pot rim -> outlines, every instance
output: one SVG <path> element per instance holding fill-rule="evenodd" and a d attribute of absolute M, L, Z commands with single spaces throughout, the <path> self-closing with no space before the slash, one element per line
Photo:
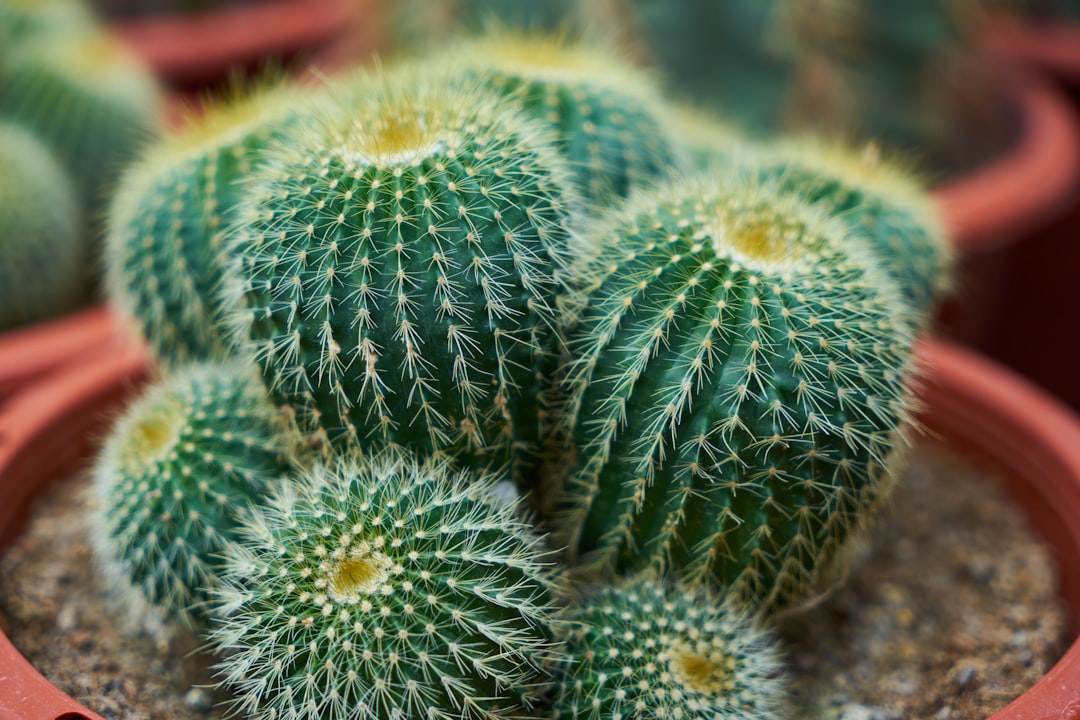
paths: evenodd
<path fill-rule="evenodd" d="M 992 51 L 1020 64 L 1046 72 L 1073 85 L 1080 85 L 1080 22 L 1064 18 L 1039 21 L 1025 21 L 1021 19 L 1001 17 L 988 22 L 985 35 L 987 44 Z"/>
<path fill-rule="evenodd" d="M 264 0 L 255 3 L 190 15 L 176 14 L 119 21 L 112 24 L 112 30 L 158 73 L 170 79 L 193 84 L 221 75 L 221 70 L 235 64 L 253 61 L 277 53 L 302 50 L 332 39 L 349 27 L 350 21 L 363 5 L 359 0 Z"/>
<path fill-rule="evenodd" d="M 1008 245 L 1033 227 L 1038 228 L 1047 218 L 1065 210 L 1073 198 L 1072 192 L 1080 183 L 1080 127 L 1067 102 L 1043 81 L 1026 73 L 1013 70 L 1007 82 L 1021 121 L 1021 133 L 1010 148 L 984 165 L 951 179 L 933 188 L 932 192 L 954 245 L 962 257 L 975 257 L 984 255 Z"/>
<path fill-rule="evenodd" d="M 1080 567 L 1080 419 L 1034 386 L 991 362 L 949 342 L 932 338 L 919 344 L 919 364 L 927 370 L 922 394 L 924 427 L 960 445 L 971 447 L 1023 483 L 1025 511 L 1030 514 L 1049 513 L 1051 529 L 1043 522 L 1035 525 L 1041 533 L 1056 532 L 1050 540 L 1060 559 L 1066 554 L 1075 568 Z M 0 496 L 0 548 L 15 536 L 25 508 L 38 489 L 31 478 L 54 477 L 86 449 L 88 435 L 107 408 L 115 408 L 149 373 L 148 359 L 143 346 L 113 346 L 82 356 L 78 362 L 14 396 L 0 411 Z M 102 720 L 45 679 L 0 632 L 0 716 L 14 720 Z M 988 720 L 1080 720 L 1080 638 L 1074 637 L 1068 650 L 1041 680 Z M 1070 607 L 1074 632 L 1080 620 L 1080 573 L 1062 569 L 1058 578 Z"/>

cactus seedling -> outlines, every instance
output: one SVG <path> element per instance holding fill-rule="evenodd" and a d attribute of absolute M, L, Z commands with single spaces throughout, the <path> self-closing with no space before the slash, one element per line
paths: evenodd
<path fill-rule="evenodd" d="M 797 198 L 734 173 L 665 183 L 602 220 L 589 232 L 599 251 L 582 273 L 592 292 L 570 346 L 576 358 L 566 373 L 567 421 L 576 442 L 579 463 L 567 482 L 565 531 L 569 543 L 588 563 L 621 570 L 649 567 L 674 570 L 691 581 L 711 580 L 762 606 L 775 608 L 799 601 L 827 578 L 837 552 L 891 485 L 907 422 L 913 329 L 900 294 L 864 247 L 847 236 L 845 228 Z"/>
<path fill-rule="evenodd" d="M 218 668 L 224 684 L 236 693 L 236 709 L 252 719 L 291 718 L 298 720 L 403 720 L 407 718 L 485 720 L 518 716 L 529 707 L 556 645 L 551 639 L 553 576 L 540 540 L 516 518 L 514 508 L 491 498 L 495 476 L 470 477 L 454 470 L 445 456 L 420 460 L 390 450 L 364 463 L 319 467 L 252 517 L 243 542 L 231 550 L 223 598 L 224 617 L 213 636 L 226 657 Z"/>
<path fill-rule="evenodd" d="M 194 365 L 160 382 L 128 410 L 113 430 L 94 469 L 95 518 L 92 539 L 97 558 L 121 592 L 118 598 L 153 630 L 179 621 L 198 627 L 206 622 L 208 591 L 217 585 L 221 552 L 236 531 L 242 507 L 269 492 L 289 469 L 287 458 L 295 454 L 280 432 L 273 410 L 253 369 L 232 365 Z"/>
<path fill-rule="evenodd" d="M 722 601 L 700 589 L 677 588 L 672 592 L 651 579 L 640 577 L 594 591 L 570 611 L 567 620 L 566 644 L 567 666 L 559 681 L 551 716 L 556 720 L 648 720 L 654 718 L 681 718 L 685 720 L 779 720 L 786 689 L 775 638 L 755 621 L 744 607 L 732 600 Z"/>
<path fill-rule="evenodd" d="M 798 194 L 811 203 L 819 204 L 829 213 L 843 218 L 856 234 L 868 241 L 884 268 L 898 284 L 904 297 L 924 320 L 929 316 L 937 296 L 948 288 L 953 257 L 952 250 L 931 201 L 915 180 L 898 166 L 882 159 L 878 150 L 871 144 L 861 153 L 811 140 L 782 144 L 767 152 L 754 168 L 765 177 L 775 177 L 781 188 Z"/>
<path fill-rule="evenodd" d="M 297 407 L 304 428 L 325 433 L 332 446 L 401 444 L 422 451 L 446 450 L 462 454 L 462 462 L 506 462 L 537 442 L 543 370 L 556 345 L 554 309 L 574 198 L 563 163 L 539 129 L 495 96 L 409 73 L 363 83 L 341 126 L 301 134 L 268 161 L 251 193 L 250 220 L 237 248 L 246 313 L 239 317 L 238 331 L 256 354 L 277 400 Z"/>
<path fill-rule="evenodd" d="M 103 203 L 124 163 L 132 159 L 138 147 L 157 130 L 158 91 L 152 77 L 121 45 L 102 30 L 91 29 L 84 32 L 60 33 L 41 37 L 13 48 L 0 72 L 0 115 L 32 130 L 50 148 L 73 177 L 84 205 L 91 214 Z"/>
<path fill-rule="evenodd" d="M 105 250 L 107 285 L 111 299 L 133 315 L 157 356 L 168 363 L 221 357 L 225 351 L 223 282 L 229 263 L 222 238 L 246 186 L 245 179 L 261 161 L 264 151 L 295 125 L 298 108 L 306 107 L 293 89 L 280 87 L 256 90 L 213 104 L 158 144 L 124 175 L 112 204 Z"/>
<path fill-rule="evenodd" d="M 512 99 L 531 116 L 555 129 L 560 150 L 571 162 L 579 184 L 591 201 L 601 203 L 627 195 L 634 186 L 646 184 L 675 165 L 675 155 L 661 118 L 664 103 L 650 76 L 644 71 L 629 68 L 627 63 L 583 43 L 571 43 L 557 36 L 507 32 L 477 39 L 454 49 L 450 61 L 459 63 L 468 77 L 482 77 L 490 87 Z"/>
<path fill-rule="evenodd" d="M 72 185 L 50 152 L 29 132 L 8 123 L 0 123 L 0 216 L 0 331 L 45 319 L 73 309 L 86 299 L 86 252 L 80 240 L 79 229 L 81 211 Z"/>

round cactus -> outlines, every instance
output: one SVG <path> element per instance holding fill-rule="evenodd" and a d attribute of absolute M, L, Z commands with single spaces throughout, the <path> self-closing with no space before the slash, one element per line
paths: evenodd
<path fill-rule="evenodd" d="M 27 131 L 7 123 L 0 123 L 0 274 L 0 331 L 56 316 L 74 308 L 85 301 L 88 286 L 86 268 L 87 254 L 80 238 L 81 212 L 72 185 L 50 152 Z"/>
<path fill-rule="evenodd" d="M 151 629 L 179 621 L 193 627 L 205 626 L 208 592 L 218 585 L 220 555 L 237 530 L 242 511 L 249 503 L 258 501 L 281 481 L 296 453 L 278 423 L 254 370 L 236 365 L 194 365 L 160 382 L 128 410 L 112 431 L 95 466 L 93 478 L 94 510 L 92 541 L 97 556 L 123 603 Z"/>
<path fill-rule="evenodd" d="M 0 0 L 0 38 L 5 39 L 5 44 L 0 46 L 0 57 L 4 56 L 13 43 L 34 39 L 46 34 L 89 31 L 95 27 L 96 21 L 84 2 L 77 0 Z"/>
<path fill-rule="evenodd" d="M 157 131 L 158 91 L 152 76 L 114 39 L 101 30 L 51 34 L 13 48 L 0 71 L 0 115 L 33 131 L 50 148 L 73 177 L 85 207 L 93 214 L 102 205 L 124 163 L 132 159 L 140 145 Z"/>
<path fill-rule="evenodd" d="M 795 193 L 846 221 L 857 235 L 867 239 L 884 268 L 898 284 L 904 297 L 922 318 L 929 316 L 937 296 L 949 287 L 953 253 L 931 200 L 915 179 L 898 166 L 883 160 L 872 144 L 861 153 L 812 141 L 784 143 L 766 153 L 752 166 L 762 177 L 774 177 L 783 190 Z"/>
<path fill-rule="evenodd" d="M 211 105 L 160 142 L 123 176 L 112 204 L 105 250 L 107 282 L 110 298 L 134 317 L 156 355 L 167 363 L 222 357 L 224 351 L 224 278 L 229 264 L 222 239 L 238 203 L 245 193 L 247 177 L 260 163 L 265 151 L 295 125 L 299 109 L 306 106 L 291 88 L 262 89 Z"/>
<path fill-rule="evenodd" d="M 539 130 L 494 96 L 409 74 L 365 85 L 358 101 L 347 109 L 345 125 L 301 134 L 269 159 L 252 190 L 246 232 L 237 240 L 245 313 L 240 314 L 237 331 L 258 358 L 277 400 L 295 408 L 305 430 L 319 432 L 333 447 L 403 445 L 422 451 L 450 450 L 468 464 L 511 461 L 538 441 L 543 378 L 557 343 L 554 315 L 574 198 L 563 163 Z"/>
<path fill-rule="evenodd" d="M 568 612 L 565 643 L 566 667 L 559 680 L 551 715 L 554 720 L 644 720 L 678 718 L 685 720 L 780 720 L 787 686 L 776 641 L 736 600 L 721 601 L 700 589 L 677 588 L 674 592 L 647 578 L 637 578 L 593 592 Z"/>
<path fill-rule="evenodd" d="M 313 720 L 490 719 L 516 717 L 531 705 L 546 667 L 554 657 L 552 600 L 555 578 L 540 541 L 516 516 L 514 507 L 491 498 L 495 476 L 468 477 L 453 470 L 446 456 L 421 460 L 389 450 L 363 463 L 319 467 L 253 517 L 244 540 L 231 550 L 222 598 L 223 618 L 214 633 L 217 649 L 227 654 L 218 668 L 223 684 L 235 693 L 236 710 L 251 718 Z"/>
<path fill-rule="evenodd" d="M 662 118 L 664 102 L 648 72 L 630 68 L 627 62 L 581 43 L 571 43 L 557 36 L 508 32 L 478 39 L 451 50 L 446 62 L 458 65 L 468 78 L 481 77 L 491 88 L 513 100 L 531 116 L 555 129 L 560 151 L 571 161 L 578 183 L 591 202 L 602 203 L 627 195 L 634 186 L 647 184 L 673 167 L 676 157 Z"/>
<path fill-rule="evenodd" d="M 566 482 L 564 530 L 568 543 L 587 563 L 622 570 L 650 567 L 676 571 L 690 581 L 712 580 L 760 606 L 775 608 L 800 600 L 826 578 L 842 545 L 892 484 L 907 428 L 913 327 L 898 291 L 862 245 L 848 238 L 845 227 L 797 198 L 734 173 L 662 184 L 597 223 L 590 233 L 599 250 L 581 274 L 591 293 L 570 346 L 575 358 L 565 373 L 566 420 L 577 447 L 577 465 Z"/>

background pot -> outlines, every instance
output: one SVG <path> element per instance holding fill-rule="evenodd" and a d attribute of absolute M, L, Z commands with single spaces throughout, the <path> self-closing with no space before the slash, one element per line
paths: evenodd
<path fill-rule="evenodd" d="M 223 81 L 238 70 L 251 71 L 268 62 L 285 63 L 301 55 L 313 53 L 347 34 L 361 42 L 374 42 L 374 36 L 357 34 L 356 30 L 377 18 L 380 0 L 263 0 L 258 2 L 201 13 L 144 18 L 115 23 L 114 29 L 163 79 L 175 87 L 189 90 Z M 355 49 L 369 55 L 372 47 Z"/>
<path fill-rule="evenodd" d="M 1069 633 L 1073 639 L 1080 630 L 1080 421 L 1056 402 L 1022 380 L 957 346 L 932 340 L 920 348 L 920 359 L 929 372 L 924 392 L 924 425 L 961 453 L 967 453 L 998 470 L 1006 479 L 1008 491 L 1052 550 L 1070 620 Z M 73 365 L 14 396 L 0 411 L 0 549 L 13 541 L 25 522 L 33 499 L 92 450 L 90 439 L 97 436 L 103 421 L 147 377 L 147 357 L 141 348 L 118 345 L 87 355 Z M 101 720 L 46 681 L 0 634 L 0 716 L 12 720 Z M 1080 640 L 1074 640 L 1064 656 L 1041 681 L 996 715 L 991 720 L 1077 720 L 1080 716 Z"/>

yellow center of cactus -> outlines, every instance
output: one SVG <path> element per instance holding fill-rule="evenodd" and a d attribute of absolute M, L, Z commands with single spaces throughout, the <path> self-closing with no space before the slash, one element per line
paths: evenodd
<path fill-rule="evenodd" d="M 384 554 L 371 550 L 366 544 L 341 561 L 332 570 L 329 583 L 330 595 L 337 602 L 351 604 L 358 602 L 361 596 L 379 591 L 389 577 L 392 561 Z"/>
<path fill-rule="evenodd" d="M 678 682 L 689 689 L 702 694 L 716 694 L 728 692 L 734 689 L 733 658 L 721 652 L 714 650 L 705 654 L 697 652 L 686 644 L 680 644 L 672 650 L 669 660 L 669 671 Z"/>
<path fill-rule="evenodd" d="M 778 222 L 777 218 L 750 211 L 740 215 L 729 215 L 713 227 L 711 233 L 714 250 L 718 256 L 729 257 L 749 263 L 773 266 L 793 260 L 802 255 L 802 249 L 793 234 L 798 231 L 788 223 Z"/>

